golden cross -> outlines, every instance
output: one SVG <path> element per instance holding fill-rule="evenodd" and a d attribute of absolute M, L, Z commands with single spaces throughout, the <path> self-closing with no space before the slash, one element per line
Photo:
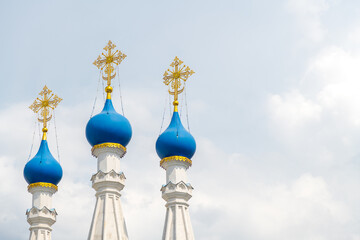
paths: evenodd
<path fill-rule="evenodd" d="M 40 112 L 39 116 L 38 121 L 43 123 L 43 130 L 42 128 L 43 134 L 43 140 L 46 140 L 46 133 L 48 129 L 46 128 L 47 126 L 47 122 L 51 120 L 52 116 L 50 112 L 50 109 L 54 110 L 57 106 L 57 105 L 63 100 L 49 90 L 45 84 L 43 90 L 38 94 L 43 97 L 42 98 L 42 99 L 38 97 L 36 99 L 33 103 L 29 108 L 35 112 L 36 113 Z"/>
<path fill-rule="evenodd" d="M 109 41 L 107 45 L 103 49 L 106 51 L 97 57 L 93 64 L 97 67 L 102 71 L 105 67 L 104 73 L 107 75 L 105 77 L 103 73 L 102 79 L 103 78 L 106 82 L 107 80 L 107 88 L 106 86 L 105 90 L 107 93 L 107 99 L 111 98 L 112 87 L 109 85 L 111 85 L 111 81 L 116 75 L 116 73 L 113 65 L 119 65 L 126 56 L 127 55 L 123 54 L 120 50 L 112 51 L 117 46 L 110 41 Z M 113 71 L 115 73 L 112 75 Z"/>
<path fill-rule="evenodd" d="M 174 68 L 172 70 L 168 69 L 163 75 L 164 83 L 169 86 L 169 91 L 168 89 L 169 94 L 174 96 L 174 101 L 173 103 L 174 107 L 174 111 L 178 112 L 177 111 L 178 101 L 178 95 L 183 92 L 185 86 L 182 86 L 182 84 L 181 79 L 185 83 L 190 76 L 195 73 L 195 72 L 185 65 L 181 65 L 184 63 L 177 57 L 176 56 L 173 62 L 169 65 Z"/>

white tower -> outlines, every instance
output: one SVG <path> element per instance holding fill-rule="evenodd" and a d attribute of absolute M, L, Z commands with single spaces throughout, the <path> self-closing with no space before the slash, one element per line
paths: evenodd
<path fill-rule="evenodd" d="M 27 220 L 30 225 L 30 235 L 29 240 L 51 240 L 51 234 L 52 230 L 51 226 L 56 222 L 56 210 L 52 206 L 52 196 L 57 190 L 57 186 L 53 184 L 49 183 L 37 182 L 39 183 L 30 184 L 28 187 L 28 191 L 33 195 L 32 200 L 32 208 L 26 211 Z"/>
<path fill-rule="evenodd" d="M 191 222 L 190 220 L 188 200 L 192 197 L 192 192 L 193 188 L 187 180 L 187 170 L 191 165 L 191 160 L 178 156 L 173 158 L 165 159 L 161 162 L 161 166 L 166 170 L 166 184 L 161 189 L 162 193 L 162 197 L 166 202 L 166 215 L 163 233 L 163 240 L 193 240 L 194 236 Z"/>
<path fill-rule="evenodd" d="M 122 209 L 120 197 L 121 197 L 121 191 L 125 185 L 125 177 L 120 168 L 120 159 L 125 153 L 125 149 L 120 144 L 110 143 L 104 143 L 93 147 L 92 152 L 95 157 L 97 157 L 98 164 L 97 165 L 98 172 L 92 176 L 91 181 L 92 181 L 92 185 L 96 192 L 96 203 L 92 221 L 88 238 L 88 240 L 128 240 L 128 235 Z"/>
<path fill-rule="evenodd" d="M 107 94 L 107 98 L 103 110 L 101 112 L 90 119 L 86 127 L 86 136 L 89 143 L 93 146 L 92 153 L 97 159 L 97 173 L 91 177 L 92 185 L 96 192 L 96 203 L 92 221 L 88 237 L 88 240 L 128 240 L 128 235 L 120 199 L 122 190 L 125 185 L 125 177 L 120 167 L 120 160 L 126 152 L 126 146 L 130 141 L 132 134 L 131 126 L 128 120 L 123 116 L 117 113 L 114 108 L 111 99 L 112 88 L 111 81 L 115 76 L 114 66 L 120 64 L 126 55 L 117 50 L 112 51 L 116 46 L 110 41 L 104 49 L 105 51 L 94 63 L 99 69 L 104 70 L 103 75 L 103 79 L 107 81 L 107 86 L 105 90 Z"/>
<path fill-rule="evenodd" d="M 190 68 L 181 64 L 184 63 L 176 57 L 170 66 L 174 69 L 166 71 L 164 75 L 164 83 L 169 86 L 169 93 L 174 96 L 174 110 L 170 125 L 158 138 L 156 144 L 156 149 L 157 153 L 161 159 L 160 164 L 166 171 L 166 183 L 161 189 L 163 198 L 166 202 L 166 215 L 162 240 L 193 240 L 194 236 L 189 213 L 189 200 L 192 196 L 192 192 L 193 188 L 187 178 L 187 170 L 192 164 L 191 158 L 194 154 L 196 149 L 196 144 L 194 139 L 190 133 L 183 127 L 178 112 L 178 96 L 184 89 L 183 85 L 187 78 L 194 73 Z"/>
<path fill-rule="evenodd" d="M 52 206 L 52 196 L 58 189 L 57 185 L 60 181 L 62 177 L 62 168 L 49 151 L 46 134 L 48 130 L 46 127 L 47 123 L 51 118 L 50 109 L 54 109 L 62 99 L 51 93 L 52 91 L 45 86 L 40 94 L 43 98 L 37 98 L 30 107 L 36 114 L 40 111 L 40 117 L 38 118 L 43 124 L 43 135 L 40 147 L 37 153 L 26 165 L 24 169 L 24 174 L 25 180 L 29 183 L 28 190 L 32 195 L 32 208 L 26 210 L 27 220 L 30 225 L 30 235 L 29 240 L 51 240 L 52 225 L 56 222 L 56 211 Z"/>

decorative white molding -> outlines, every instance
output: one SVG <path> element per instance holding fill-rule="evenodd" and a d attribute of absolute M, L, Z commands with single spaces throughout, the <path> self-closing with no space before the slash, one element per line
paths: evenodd
<path fill-rule="evenodd" d="M 39 225 L 40 223 L 48 225 L 49 226 L 43 226 L 46 228 L 48 227 L 51 232 L 51 228 L 50 228 L 56 221 L 56 219 L 57 213 L 55 209 L 48 209 L 48 208 L 44 206 L 42 209 L 36 208 L 38 207 L 31 207 L 33 208 L 27 210 L 26 212 L 27 218 L 28 223 L 31 225 L 30 229 L 32 228 L 36 228 L 38 224 Z"/>
<path fill-rule="evenodd" d="M 187 184 L 182 181 L 181 181 L 176 184 L 170 182 L 161 188 L 162 194 L 163 199 L 168 202 L 167 205 L 168 205 L 173 201 L 184 202 L 185 205 L 188 205 L 187 202 L 192 196 L 192 192 L 193 188 L 191 184 Z"/>

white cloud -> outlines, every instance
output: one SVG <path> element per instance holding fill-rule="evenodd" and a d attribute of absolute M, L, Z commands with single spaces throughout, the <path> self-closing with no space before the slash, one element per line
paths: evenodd
<path fill-rule="evenodd" d="M 360 101 L 360 94 L 357 93 L 360 88 L 360 55 L 345 50 L 341 48 L 332 46 L 324 49 L 310 61 L 308 69 L 301 79 L 301 84 L 298 89 L 292 90 L 282 94 L 273 94 L 268 98 L 269 110 L 273 121 L 283 126 L 289 126 L 295 128 L 300 127 L 310 122 L 315 122 L 319 123 L 333 119 L 334 122 L 349 124 L 355 127 L 360 127 L 360 111 L 358 104 Z"/>
<path fill-rule="evenodd" d="M 298 87 L 283 93 L 270 95 L 268 99 L 268 109 L 270 120 L 269 130 L 277 141 L 288 151 L 293 153 L 291 159 L 303 165 L 329 167 L 344 164 L 355 164 L 358 155 L 360 119 L 360 109 L 358 105 L 360 98 L 358 91 L 360 87 L 360 54 L 338 47 L 327 47 L 311 58 L 307 69 L 300 79 Z"/>
<path fill-rule="evenodd" d="M 305 81 L 318 81 L 322 84 L 322 88 L 318 93 L 316 97 L 319 104 L 333 115 L 345 121 L 345 119 L 355 126 L 360 126 L 360 109 L 357 107 L 360 100 L 359 90 L 360 86 L 359 78 L 360 80 L 360 55 L 343 49 L 338 47 L 329 47 L 317 56 L 310 64 L 309 70 L 307 72 Z"/>
<path fill-rule="evenodd" d="M 198 239 L 208 239 L 208 235 L 213 239 L 222 239 L 230 235 L 234 239 L 240 239 L 246 237 L 246 239 L 285 239 L 290 238 L 295 240 L 310 239 L 338 239 L 338 234 L 342 232 L 342 228 L 356 219 L 349 214 L 350 209 L 346 204 L 335 199 L 327 183 L 323 177 L 305 173 L 294 177 L 288 182 L 274 182 L 268 180 L 273 178 L 273 174 L 261 169 L 255 164 L 250 164 L 253 160 L 239 154 L 227 154 L 218 149 L 209 141 L 201 139 L 199 143 L 199 154 L 198 159 L 206 159 L 206 168 L 191 175 L 195 189 L 191 207 L 191 212 Z M 199 182 L 205 178 L 209 173 L 215 177 Z M 344 233 L 345 239 L 350 237 L 352 233 Z M 213 149 L 208 154 L 209 149 Z M 226 231 L 229 235 L 224 234 Z"/>
<path fill-rule="evenodd" d="M 31 198 L 27 196 L 27 191 L 25 182 L 19 183 L 19 179 L 23 179 L 22 173 L 22 169 L 14 168 L 14 158 L 4 157 L 0 157 L 0 204 L 2 208 L 0 212 L 0 236 L 4 239 L 21 239 L 27 232 L 28 226 L 25 215 L 26 209 L 30 207 L 27 203 L 31 202 Z M 14 224 L 18 224 L 19 230 L 10 232 L 9 229 L 13 229 Z"/>
<path fill-rule="evenodd" d="M 259 238 L 278 239 L 285 235 L 293 235 L 291 239 L 312 239 L 317 236 L 326 239 L 335 239 L 321 231 L 324 226 L 330 226 L 338 231 L 338 227 L 348 222 L 347 209 L 341 203 L 334 201 L 327 188 L 326 182 L 320 177 L 314 177 L 309 174 L 304 174 L 289 184 L 269 185 L 265 185 L 261 192 L 259 191 L 260 196 L 251 199 L 254 203 L 248 203 L 250 220 L 250 227 L 253 229 L 257 228 L 261 230 L 256 233 Z M 307 232 L 301 232 L 306 228 Z"/>
<path fill-rule="evenodd" d="M 289 128 L 295 128 L 303 125 L 309 122 L 318 121 L 320 120 L 322 110 L 321 106 L 306 98 L 298 91 L 294 90 L 287 93 L 282 96 L 277 94 L 270 96 L 269 101 L 270 115 L 271 113 L 272 120 L 282 126 Z"/>
<path fill-rule="evenodd" d="M 325 0 L 289 0 L 286 6 L 289 12 L 293 13 L 295 17 L 300 29 L 304 35 L 306 39 L 316 42 L 322 41 L 326 32 L 322 23 L 321 22 L 321 14 L 329 8 L 329 3 Z"/>
<path fill-rule="evenodd" d="M 297 231 L 297 229 L 306 229 L 306 232 L 294 234 L 301 239 L 342 239 L 355 239 L 359 238 L 358 230 L 353 230 L 358 227 L 354 221 L 359 218 L 352 198 L 358 199 L 358 194 L 354 194 L 343 202 L 337 200 L 346 192 L 353 192 L 354 185 L 343 188 L 342 184 L 333 186 L 340 178 L 345 182 L 353 182 L 358 186 L 360 180 L 349 169 L 358 167 L 360 114 L 360 110 L 358 106 L 360 99 L 358 92 L 360 88 L 360 57 L 359 52 L 335 46 L 324 47 L 318 54 L 310 59 L 308 67 L 303 76 L 299 77 L 299 83 L 298 87 L 283 93 L 270 95 L 268 99 L 268 107 L 271 123 L 269 127 L 272 133 L 276 133 L 277 138 L 281 143 L 281 147 L 292 152 L 290 158 L 294 165 L 312 169 L 312 174 L 304 174 L 288 186 L 283 186 L 275 195 L 288 199 L 282 204 L 299 211 L 292 211 L 293 216 L 287 215 L 282 216 L 290 224 L 278 233 L 284 234 Z M 348 233 L 346 238 L 337 226 L 341 226 L 347 229 Z M 314 173 L 329 174 L 333 171 L 331 175 L 313 177 Z M 320 232 L 330 229 L 328 236 Z M 347 177 L 341 176 L 345 172 L 349 173 Z M 274 205 L 271 210 L 276 209 L 280 206 Z"/>

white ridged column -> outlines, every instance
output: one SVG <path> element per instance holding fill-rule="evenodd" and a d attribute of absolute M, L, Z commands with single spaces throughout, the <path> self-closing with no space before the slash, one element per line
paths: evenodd
<path fill-rule="evenodd" d="M 27 220 L 30 225 L 30 235 L 29 240 L 51 240 L 51 234 L 52 230 L 51 226 L 56 222 L 56 217 L 57 213 L 52 207 L 52 195 L 57 191 L 57 187 L 55 185 L 48 183 L 36 183 L 29 185 L 28 190 L 33 196 L 32 199 L 32 208 L 27 210 L 26 214 L 27 216 Z"/>
<path fill-rule="evenodd" d="M 120 159 L 126 152 L 121 148 L 113 147 L 109 146 L 103 147 L 93 149 L 93 155 L 98 158 L 98 172 L 92 176 L 91 181 L 92 181 L 92 185 L 96 192 L 96 203 L 92 221 L 88 237 L 88 240 L 128 240 L 128 235 L 124 218 L 120 199 L 121 195 L 120 193 L 125 185 L 125 176 L 120 170 Z"/>
<path fill-rule="evenodd" d="M 189 207 L 188 201 L 192 196 L 192 192 L 193 188 L 187 181 L 187 177 L 186 170 L 190 167 L 190 163 L 183 161 L 174 160 L 167 162 L 163 162 L 161 166 L 166 170 L 166 182 L 168 183 L 161 188 L 163 198 L 166 202 L 166 215 L 162 240 L 193 240 L 194 236 L 191 221 L 190 222 Z"/>

